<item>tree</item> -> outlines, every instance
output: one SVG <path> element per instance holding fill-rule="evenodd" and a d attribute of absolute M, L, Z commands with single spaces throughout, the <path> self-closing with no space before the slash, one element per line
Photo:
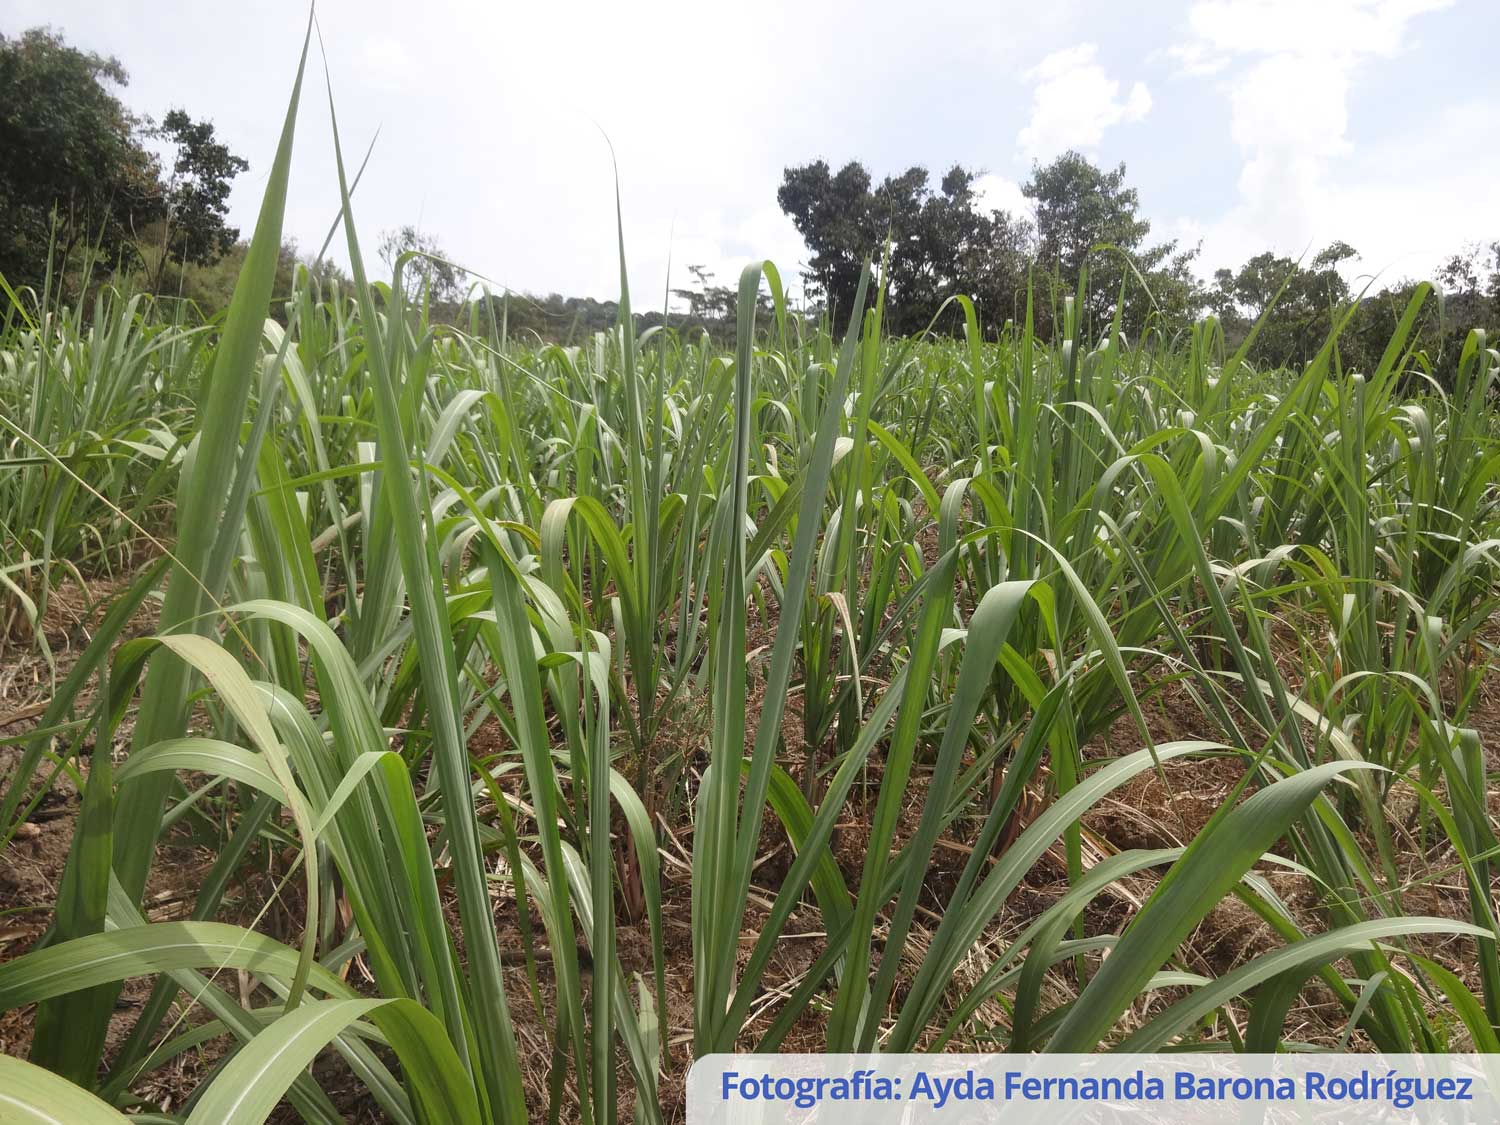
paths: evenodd
<path fill-rule="evenodd" d="M 1215 272 L 1214 285 L 1207 295 L 1209 305 L 1221 319 L 1230 342 L 1242 341 L 1255 321 L 1264 319 L 1250 353 L 1251 359 L 1265 367 L 1296 365 L 1310 361 L 1327 339 L 1337 311 L 1348 304 L 1352 294 L 1337 267 L 1342 262 L 1358 255 L 1346 242 L 1337 241 L 1315 255 L 1307 267 L 1268 250 L 1251 258 L 1237 271 L 1222 269 Z"/>
<path fill-rule="evenodd" d="M 893 237 L 890 263 L 891 287 L 896 296 L 889 322 L 893 331 L 909 333 L 923 330 L 947 298 L 959 294 L 981 298 L 984 313 L 999 319 L 1010 304 L 1004 297 L 1024 279 L 1021 254 L 1030 231 L 1001 211 L 984 212 L 974 188 L 977 174 L 955 164 L 943 177 L 936 192 L 928 189 L 926 170 L 914 169 L 895 181 L 888 180 L 877 195 L 878 210 L 887 221 Z"/>
<path fill-rule="evenodd" d="M 706 322 L 718 322 L 733 321 L 737 312 L 738 295 L 736 290 L 726 286 L 713 286 L 714 273 L 705 266 L 691 264 L 685 267 L 694 280 L 694 286 L 687 288 L 674 288 L 671 296 L 687 302 L 689 319 Z"/>
<path fill-rule="evenodd" d="M 249 242 L 237 241 L 220 257 L 205 264 L 167 260 L 161 266 L 162 280 L 156 292 L 195 303 L 201 314 L 209 315 L 228 306 L 249 251 Z M 270 315 L 285 323 L 286 314 L 285 302 L 292 294 L 299 264 L 307 270 L 307 280 L 322 299 L 330 296 L 334 285 L 348 287 L 348 278 L 336 262 L 326 258 L 315 260 L 300 254 L 295 239 L 286 238 L 278 251 L 273 283 Z"/>
<path fill-rule="evenodd" d="M 399 259 L 406 254 L 414 254 L 402 267 L 403 278 L 410 281 L 408 291 L 427 292 L 432 301 L 444 304 L 456 303 L 463 290 L 466 273 L 453 263 L 435 238 L 407 224 L 397 230 L 387 230 L 382 236 L 379 248 L 380 257 L 393 271 Z"/>
<path fill-rule="evenodd" d="M 41 283 L 55 234 L 57 259 L 65 263 L 78 245 L 95 246 L 110 267 L 134 262 L 134 235 L 163 215 L 163 202 L 156 162 L 135 134 L 139 123 L 108 88 L 125 86 L 129 78 L 118 60 L 68 47 L 60 36 L 46 29 L 32 29 L 13 39 L 0 35 L 0 270 L 13 286 Z"/>
<path fill-rule="evenodd" d="M 1377 291 L 1358 292 L 1344 280 L 1339 267 L 1359 255 L 1347 242 L 1335 241 L 1303 263 L 1270 251 L 1253 256 L 1236 270 L 1219 269 L 1205 295 L 1208 307 L 1220 317 L 1229 346 L 1238 347 L 1258 320 L 1261 324 L 1248 355 L 1261 368 L 1296 367 L 1311 360 L 1327 342 L 1335 324 L 1340 327 L 1333 358 L 1338 370 L 1368 373 L 1376 369 L 1420 287 L 1415 279 L 1394 280 Z M 1409 338 L 1413 365 L 1451 387 L 1456 363 L 1472 329 L 1500 329 L 1500 242 L 1473 242 L 1443 261 L 1432 276 L 1444 294 L 1430 291 L 1418 308 Z"/>
<path fill-rule="evenodd" d="M 1035 165 L 1030 179 L 1022 188 L 1022 193 L 1035 203 L 1038 263 L 1045 268 L 1056 267 L 1065 279 L 1076 279 L 1095 245 L 1112 244 L 1130 252 L 1136 250 L 1150 231 L 1150 223 L 1138 217 L 1139 199 L 1136 190 L 1125 186 L 1125 164 L 1111 171 L 1101 170 L 1076 151 L 1068 151 L 1047 165 Z"/>
<path fill-rule="evenodd" d="M 1432 293 L 1424 303 L 1412 336 L 1413 347 L 1420 355 L 1419 362 L 1445 386 L 1452 387 L 1458 359 L 1473 329 L 1486 330 L 1492 343 L 1500 333 L 1500 241 L 1471 241 L 1439 265 L 1432 278 L 1443 294 Z M 1347 365 L 1352 364 L 1367 372 L 1375 367 L 1399 317 L 1404 313 L 1417 289 L 1415 281 L 1403 279 L 1362 302 L 1352 325 L 1340 336 L 1339 347 Z"/>
<path fill-rule="evenodd" d="M 1444 288 L 1448 315 L 1453 323 L 1475 326 L 1492 325 L 1500 320 L 1500 241 L 1480 242 L 1467 243 L 1463 249 L 1449 257 L 1437 271 L 1436 280 Z"/>
<path fill-rule="evenodd" d="M 1047 165 L 1036 164 L 1021 192 L 1035 204 L 1036 264 L 1065 294 L 1073 291 L 1087 263 L 1089 286 L 1085 311 L 1098 320 L 1111 314 L 1125 283 L 1126 302 L 1122 317 L 1129 330 L 1139 331 L 1153 310 L 1173 322 L 1185 322 L 1194 316 L 1200 303 L 1197 282 L 1191 268 L 1197 249 L 1181 249 L 1175 241 L 1148 246 L 1150 223 L 1139 216 L 1139 193 L 1125 184 L 1126 166 L 1122 163 L 1112 170 L 1101 169 L 1076 151 L 1067 151 Z M 1146 285 L 1129 276 L 1132 265 Z M 1039 321 L 1045 321 L 1046 309 L 1039 309 Z M 1099 247 L 1112 247 L 1116 250 L 1095 251 Z M 1118 251 L 1129 256 L 1130 266 Z"/>
<path fill-rule="evenodd" d="M 1125 167 L 1104 171 L 1072 151 L 1045 166 L 1037 165 L 1023 191 L 1035 204 L 1036 220 L 983 206 L 976 191 L 977 175 L 959 164 L 949 168 L 934 190 L 925 169 L 916 166 L 875 186 L 864 166 L 853 162 L 834 175 L 824 161 L 786 169 L 777 199 L 803 236 L 812 255 L 804 277 L 810 291 L 823 296 L 836 318 L 851 303 L 864 258 L 880 262 L 885 239 L 890 238 L 887 324 L 895 333 L 921 331 L 947 298 L 960 293 L 975 297 L 983 322 L 991 328 L 1023 314 L 1027 286 L 1035 279 L 1043 287 L 1033 310 L 1039 331 L 1050 332 L 1056 297 L 1073 292 L 1086 262 L 1091 276 L 1086 311 L 1100 319 L 1112 312 L 1125 280 L 1124 322 L 1130 331 L 1138 331 L 1153 314 L 1174 326 L 1187 323 L 1201 306 L 1200 286 L 1191 268 L 1198 250 L 1181 248 L 1174 241 L 1148 246 L 1149 223 L 1138 216 L 1138 194 L 1125 184 Z M 1095 252 L 1102 243 L 1129 254 L 1129 265 L 1121 254 Z"/>
<path fill-rule="evenodd" d="M 825 160 L 819 160 L 803 166 L 786 169 L 777 197 L 782 210 L 791 218 L 808 247 L 811 256 L 803 276 L 809 296 L 822 299 L 836 320 L 851 308 L 865 258 L 875 253 L 876 243 L 884 234 L 877 232 L 868 172 L 858 162 L 850 162 L 834 176 Z"/>
<path fill-rule="evenodd" d="M 849 163 L 834 176 L 824 161 L 786 169 L 777 199 L 803 236 L 812 255 L 804 279 L 810 292 L 823 298 L 836 323 L 842 319 L 851 306 L 864 260 L 869 257 L 879 268 L 889 238 L 887 326 L 898 334 L 922 331 L 947 298 L 959 293 L 978 297 L 997 314 L 1010 311 L 1015 291 L 1024 283 L 1024 259 L 1030 224 L 998 210 L 984 211 L 975 189 L 976 173 L 955 164 L 933 190 L 926 168 L 913 167 L 874 186 L 862 164 Z"/>
<path fill-rule="evenodd" d="M 182 109 L 173 109 L 151 133 L 172 148 L 171 172 L 163 185 L 164 218 L 162 225 L 163 264 L 168 260 L 206 266 L 225 254 L 238 240 L 239 230 L 227 225 L 228 199 L 233 179 L 250 166 L 215 137 L 214 125 L 206 121 L 195 122 Z"/>

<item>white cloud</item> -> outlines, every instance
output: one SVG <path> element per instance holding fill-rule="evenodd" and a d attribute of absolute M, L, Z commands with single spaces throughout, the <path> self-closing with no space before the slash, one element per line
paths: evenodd
<path fill-rule="evenodd" d="M 1428 277 L 1444 257 L 1476 237 L 1493 237 L 1494 215 L 1480 212 L 1500 177 L 1500 154 L 1489 148 L 1476 149 L 1472 140 L 1500 115 L 1500 99 L 1478 99 L 1435 112 L 1421 135 L 1393 137 L 1359 148 L 1331 167 L 1319 167 L 1304 155 L 1297 164 L 1283 165 L 1284 183 L 1241 182 L 1242 199 L 1225 214 L 1203 226 L 1204 270 L 1235 265 L 1268 247 L 1288 256 L 1310 256 L 1338 237 L 1358 248 L 1361 258 L 1342 267 L 1351 280 L 1377 274 L 1380 285 L 1402 277 Z M 1256 175 L 1266 174 L 1264 164 L 1254 166 Z"/>
<path fill-rule="evenodd" d="M 1152 59 L 1160 58 L 1162 54 L 1175 63 L 1177 72 L 1181 75 L 1195 77 L 1211 75 L 1222 71 L 1229 63 L 1227 56 L 1217 52 L 1209 45 L 1200 41 L 1176 44 L 1167 48 L 1165 52 L 1153 53 Z"/>
<path fill-rule="evenodd" d="M 1031 158 L 1045 159 L 1070 148 L 1089 148 L 1099 143 L 1105 131 L 1116 124 L 1143 120 L 1151 108 L 1151 95 L 1143 82 L 1134 82 L 1125 98 L 1120 97 L 1121 82 L 1110 78 L 1097 60 L 1097 46 L 1089 42 L 1051 53 L 1023 76 L 1035 84 L 1030 120 L 1017 137 L 1020 147 Z"/>
<path fill-rule="evenodd" d="M 361 47 L 361 67 L 363 75 L 372 87 L 391 93 L 405 92 L 408 88 L 408 78 L 416 69 L 413 59 L 402 41 L 386 34 L 367 39 Z"/>
<path fill-rule="evenodd" d="M 1412 250 L 1398 247 L 1392 211 L 1383 216 L 1368 212 L 1375 199 L 1397 190 L 1407 193 L 1415 205 L 1427 191 L 1425 185 L 1381 174 L 1374 183 L 1352 171 L 1359 155 L 1348 135 L 1352 95 L 1368 62 L 1392 58 L 1411 42 L 1410 22 L 1420 14 L 1447 6 L 1448 0 L 1203 0 L 1187 11 L 1192 37 L 1167 51 L 1184 75 L 1218 74 L 1230 107 L 1230 135 L 1243 157 L 1234 205 L 1205 229 L 1205 265 L 1232 265 L 1270 245 L 1294 257 L 1342 237 L 1364 251 L 1367 263 L 1384 252 L 1410 258 Z M 1401 155 L 1392 168 L 1448 167 L 1456 152 L 1434 166 Z M 1424 237 L 1436 246 L 1436 225 L 1423 216 Z"/>
<path fill-rule="evenodd" d="M 1217 0 L 1203 0 L 1190 6 L 1188 20 L 1197 49 L 1229 55 L 1248 53 L 1293 53 L 1334 62 L 1371 55 L 1390 56 L 1404 44 L 1408 22 L 1417 15 L 1451 6 L 1452 0 Z"/>
<path fill-rule="evenodd" d="M 976 178 L 973 188 L 980 210 L 1002 210 L 1018 216 L 1031 217 L 1034 211 L 1033 202 L 1024 195 L 1019 183 L 993 173 L 986 173 Z"/>

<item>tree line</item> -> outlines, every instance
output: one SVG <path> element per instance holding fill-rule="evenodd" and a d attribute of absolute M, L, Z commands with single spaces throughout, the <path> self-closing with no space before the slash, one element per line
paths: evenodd
<path fill-rule="evenodd" d="M 1346 278 L 1357 249 L 1337 240 L 1301 262 L 1268 251 L 1205 279 L 1196 272 L 1198 248 L 1155 239 L 1124 165 L 1103 169 L 1075 151 L 1034 167 L 1024 186 L 1026 215 L 984 204 L 978 172 L 956 164 L 936 180 L 919 165 L 877 181 L 861 162 L 835 169 L 823 160 L 786 168 L 776 198 L 807 244 L 800 312 L 842 323 L 867 259 L 886 286 L 885 327 L 896 334 L 958 330 L 958 312 L 939 313 L 956 294 L 971 297 L 990 336 L 1030 315 L 1039 334 L 1050 335 L 1067 298 L 1073 298 L 1096 334 L 1117 314 L 1126 333 L 1177 333 L 1205 314 L 1217 316 L 1232 347 L 1258 326 L 1249 354 L 1261 366 L 1295 365 L 1309 360 L 1340 321 L 1340 361 L 1360 369 L 1373 366 L 1416 287 L 1414 279 L 1390 283 L 1372 293 L 1355 292 Z M 90 277 L 193 299 L 210 312 L 226 306 L 247 247 L 227 221 L 230 186 L 249 165 L 216 136 L 214 126 L 174 106 L 158 121 L 131 113 L 117 97 L 129 78 L 119 60 L 71 47 L 54 31 L 40 27 L 0 41 L 0 273 L 9 288 L 73 297 Z M 426 293 L 438 316 L 460 320 L 476 298 L 495 324 L 550 340 L 577 340 L 616 322 L 616 302 L 558 295 L 473 296 L 467 277 L 431 235 L 406 225 L 381 237 L 380 257 Z M 1434 271 L 1440 290 L 1424 306 L 1417 338 L 1434 369 L 1452 361 L 1471 327 L 1500 328 L 1500 240 L 1460 247 Z M 691 265 L 691 284 L 673 290 L 679 310 L 646 313 L 641 322 L 728 336 L 733 330 L 738 293 L 700 265 Z M 327 282 L 343 276 L 327 259 L 307 259 L 289 241 L 278 262 L 277 293 L 288 293 L 299 262 Z"/>
<path fill-rule="evenodd" d="M 1318 351 L 1335 323 L 1342 323 L 1340 357 L 1346 366 L 1373 367 L 1416 289 L 1417 280 L 1398 280 L 1372 292 L 1356 291 L 1339 266 L 1359 256 L 1355 247 L 1338 240 L 1300 262 L 1267 250 L 1234 269 L 1219 269 L 1206 281 L 1194 270 L 1199 248 L 1154 239 L 1123 165 L 1104 169 L 1072 150 L 1045 164 L 1036 164 L 1021 190 L 1033 213 L 1027 216 L 984 206 L 976 187 L 979 174 L 956 164 L 934 185 L 926 168 L 914 167 L 876 183 L 861 162 L 850 162 L 835 172 L 824 160 L 786 168 L 777 199 L 809 247 L 803 283 L 835 318 L 851 305 L 863 262 L 871 260 L 889 288 L 885 322 L 899 334 L 925 331 L 948 299 L 961 294 L 971 298 L 989 334 L 1026 317 L 1028 298 L 1036 331 L 1049 335 L 1067 297 L 1077 300 L 1096 331 L 1105 329 L 1117 312 L 1126 333 L 1177 333 L 1207 313 L 1218 317 L 1230 346 L 1238 346 L 1259 323 L 1248 354 L 1266 367 L 1304 363 Z M 1432 278 L 1442 288 L 1422 308 L 1418 342 L 1435 366 L 1453 359 L 1470 329 L 1500 327 L 1500 241 L 1468 243 L 1438 265 Z M 961 322 L 956 309 L 936 329 L 952 332 Z"/>

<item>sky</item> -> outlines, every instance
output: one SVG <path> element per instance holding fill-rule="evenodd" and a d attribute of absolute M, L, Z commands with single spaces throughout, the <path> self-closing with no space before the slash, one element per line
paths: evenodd
<path fill-rule="evenodd" d="M 1025 213 L 1021 187 L 1035 165 L 1073 147 L 1105 166 L 1124 162 L 1154 236 L 1200 246 L 1203 275 L 1269 248 L 1296 258 L 1342 238 L 1361 252 L 1345 273 L 1382 281 L 1427 275 L 1467 241 L 1500 238 L 1500 70 L 1492 64 L 1500 23 L 1497 0 L 1057 0 L 933 6 L 883 1 L 514 3 L 451 0 L 321 0 L 317 12 L 346 161 L 356 165 L 375 142 L 354 202 L 355 225 L 369 261 L 382 231 L 411 223 L 497 287 L 611 298 L 619 295 L 616 166 L 633 306 L 660 307 L 667 287 L 688 284 L 687 264 L 705 264 L 727 286 L 747 261 L 769 257 L 790 281 L 807 258 L 805 246 L 775 200 L 784 167 L 814 160 L 861 161 L 878 178 L 921 164 L 937 178 L 955 162 L 980 171 L 987 203 Z M 301 45 L 308 9 L 302 2 L 0 0 L 0 32 L 48 24 L 76 45 L 119 57 L 131 76 L 120 96 L 132 109 L 158 118 L 174 106 L 213 120 L 221 137 L 252 166 L 234 185 L 231 218 L 247 236 L 253 228 Z M 323 62 L 315 42 L 299 121 L 285 229 L 306 253 L 318 249 L 339 207 Z"/>

